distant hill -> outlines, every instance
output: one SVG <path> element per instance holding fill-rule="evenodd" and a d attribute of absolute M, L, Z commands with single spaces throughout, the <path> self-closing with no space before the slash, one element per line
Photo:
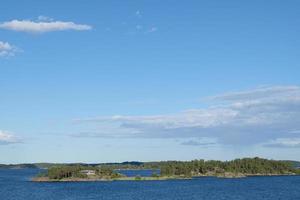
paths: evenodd
<path fill-rule="evenodd" d="M 10 164 L 8 165 L 0 164 L 0 169 L 26 169 L 33 168 L 31 169 L 39 168 L 34 164 Z"/>
<path fill-rule="evenodd" d="M 106 165 L 118 167 L 119 166 L 133 166 L 138 167 L 143 165 L 144 164 L 143 162 L 133 161 L 125 161 L 127 162 L 117 163 L 41 163 L 23 164 L 0 164 L 0 169 L 28 169 L 32 168 L 47 169 L 51 167 L 58 166 L 73 166 L 77 165 L 90 167 L 94 167 L 102 165 Z"/>

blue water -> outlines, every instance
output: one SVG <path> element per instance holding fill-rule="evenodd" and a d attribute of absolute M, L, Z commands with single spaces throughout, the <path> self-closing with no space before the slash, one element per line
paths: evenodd
<path fill-rule="evenodd" d="M 206 178 L 200 178 L 192 180 L 149 181 L 138 181 L 90 182 L 46 183 L 39 183 L 29 182 L 30 178 L 36 174 L 38 170 L 0 170 L 0 200 L 95 200 L 180 200 L 261 200 L 300 200 L 300 176 L 256 177 L 251 177 L 240 179 L 228 179 Z"/>

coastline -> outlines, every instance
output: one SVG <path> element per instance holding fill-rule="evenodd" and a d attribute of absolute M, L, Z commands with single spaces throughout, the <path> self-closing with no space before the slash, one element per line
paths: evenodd
<path fill-rule="evenodd" d="M 139 177 L 138 179 L 135 177 L 130 177 L 110 178 L 97 178 L 93 177 L 85 178 L 72 178 L 54 179 L 50 179 L 47 177 L 35 177 L 30 180 L 33 182 L 98 182 L 123 181 L 155 181 L 176 180 L 191 180 L 196 178 L 207 177 L 213 177 L 223 179 L 235 179 L 251 177 L 261 177 L 282 176 L 295 176 L 298 174 L 225 174 L 227 175 L 221 174 L 217 174 L 219 175 L 199 175 L 190 177 L 176 176 L 172 176 L 152 177 Z"/>
<path fill-rule="evenodd" d="M 107 165 L 109 164 L 95 165 L 91 166 L 82 164 L 64 165 L 53 166 L 46 171 L 42 172 L 31 180 L 35 182 L 74 182 L 97 181 L 139 181 L 172 180 L 192 179 L 196 178 L 205 177 L 228 178 L 239 178 L 263 176 L 283 176 L 300 175 L 300 169 L 297 168 L 288 161 L 283 161 L 269 160 L 256 157 L 254 158 L 249 158 L 237 159 L 230 161 L 216 161 L 212 160 L 208 161 L 201 160 L 183 161 L 165 161 L 144 163 L 139 169 L 134 165 L 123 164 Z M 123 174 L 122 170 L 144 170 L 152 169 L 148 174 L 141 173 Z"/>
<path fill-rule="evenodd" d="M 101 181 L 105 182 L 114 181 L 153 181 L 172 180 L 188 180 L 193 178 L 186 177 L 141 177 L 137 179 L 136 177 L 130 177 L 112 178 L 72 178 L 54 179 L 50 179 L 47 177 L 36 177 L 31 179 L 32 182 L 86 182 Z"/>

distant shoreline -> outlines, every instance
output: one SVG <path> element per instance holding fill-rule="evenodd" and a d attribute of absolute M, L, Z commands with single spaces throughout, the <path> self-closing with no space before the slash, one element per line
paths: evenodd
<path fill-rule="evenodd" d="M 37 182 L 72 182 L 95 181 L 142 181 L 165 180 L 172 180 L 191 179 L 199 177 L 235 178 L 241 178 L 259 176 L 279 176 L 300 175 L 299 163 L 288 161 L 282 161 L 270 160 L 257 157 L 252 158 L 247 158 L 237 159 L 229 161 L 206 160 L 176 161 L 165 161 L 141 163 L 142 162 L 131 162 L 107 164 L 58 164 L 52 165 L 48 163 L 42 163 L 37 166 L 47 168 L 47 170 L 41 170 L 39 173 L 32 181 Z M 150 170 L 149 176 L 143 173 L 139 174 L 138 172 L 131 173 L 128 177 L 123 171 L 126 170 L 132 171 L 141 170 Z M 22 167 L 33 167 L 33 165 L 24 165 L 23 163 Z"/>

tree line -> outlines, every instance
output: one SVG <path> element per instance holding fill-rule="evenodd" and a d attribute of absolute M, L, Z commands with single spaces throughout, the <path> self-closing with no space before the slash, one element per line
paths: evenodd
<path fill-rule="evenodd" d="M 86 174 L 81 171 L 86 170 L 92 170 L 95 172 L 95 176 L 98 178 L 104 177 L 115 178 L 121 177 L 122 175 L 116 172 L 111 168 L 106 166 L 96 167 L 77 165 L 61 165 L 57 166 L 51 167 L 44 173 L 42 173 L 38 176 L 44 176 L 49 178 L 50 179 L 54 179 L 73 178 L 88 178 L 87 174 Z"/>
<path fill-rule="evenodd" d="M 174 175 L 181 176 L 192 176 L 212 174 L 213 175 L 220 174 L 228 172 L 233 173 L 239 173 L 247 175 L 263 175 L 286 174 L 299 173 L 299 170 L 295 169 L 290 162 L 282 161 L 269 160 L 256 157 L 257 158 L 249 158 L 237 159 L 230 161 L 217 161 L 211 160 L 207 161 L 203 160 L 195 160 L 186 162 L 174 161 L 161 162 L 160 165 L 161 175 L 170 176 Z"/>
<path fill-rule="evenodd" d="M 155 169 L 160 171 L 160 174 L 155 174 L 152 176 L 179 176 L 188 177 L 206 175 L 216 176 L 222 174 L 228 173 L 250 175 L 267 175 L 300 174 L 300 169 L 295 168 L 292 162 L 271 160 L 256 157 L 254 158 L 249 158 L 237 159 L 229 161 L 204 160 L 180 161 L 170 161 L 150 162 L 135 164 L 128 163 L 120 164 L 102 164 L 98 165 L 78 164 L 70 164 L 64 165 L 62 164 L 50 167 L 45 173 L 39 176 L 45 176 L 51 179 L 76 178 L 87 178 L 87 175 L 81 171 L 83 170 L 94 170 L 96 177 L 116 178 L 125 176 L 116 171 L 116 169 Z"/>

